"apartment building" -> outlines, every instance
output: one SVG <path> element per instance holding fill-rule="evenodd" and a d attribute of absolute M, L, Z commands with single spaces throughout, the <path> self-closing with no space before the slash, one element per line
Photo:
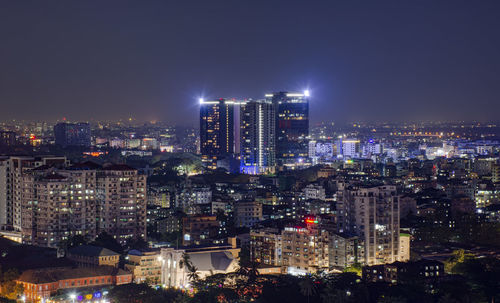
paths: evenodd
<path fill-rule="evenodd" d="M 133 274 L 133 278 L 135 283 L 140 283 L 159 284 L 161 279 L 162 260 L 161 257 L 160 250 L 131 250 L 128 254 L 126 260 L 125 268 Z"/>
<path fill-rule="evenodd" d="M 250 259 L 260 264 L 276 266 L 282 266 L 282 238 L 281 234 L 278 229 L 266 228 L 267 229 L 252 230 L 250 233 Z"/>
<path fill-rule="evenodd" d="M 0 160 L 0 187 L 7 190 L 0 195 L 0 200 L 2 229 L 15 231 L 19 233 L 23 243 L 58 248 L 60 243 L 75 235 L 80 235 L 92 240 L 98 234 L 103 231 L 113 236 L 123 245 L 129 238 L 146 237 L 146 177 L 138 174 L 137 170 L 124 165 L 113 165 L 102 167 L 94 163 L 88 162 L 70 165 L 65 157 L 9 157 Z"/>
<path fill-rule="evenodd" d="M 217 235 L 219 231 L 220 223 L 215 216 L 196 215 L 198 216 L 191 216 L 183 218 L 183 245 L 198 245 L 203 244 L 209 242 L 209 240 Z"/>
<path fill-rule="evenodd" d="M 345 234 L 330 234 L 329 249 L 329 265 L 331 269 L 335 269 L 342 270 L 347 267 L 351 266 L 357 263 L 362 263 L 365 257 L 364 254 L 364 245 L 363 241 L 356 236 L 352 236 Z"/>
<path fill-rule="evenodd" d="M 307 200 L 311 199 L 316 200 L 326 200 L 326 196 L 324 187 L 320 185 L 308 184 L 303 190 L 304 198 Z"/>
<path fill-rule="evenodd" d="M 282 266 L 286 267 L 289 274 L 300 274 L 313 273 L 319 270 L 328 270 L 329 266 L 328 255 L 329 237 L 327 231 L 319 229 L 307 227 L 286 227 L 282 233 Z"/>
<path fill-rule="evenodd" d="M 65 157 L 45 156 L 36 157 L 22 156 L 2 156 L 0 159 L 0 230 L 10 230 L 21 231 L 22 227 L 22 215 L 26 205 L 22 202 L 27 200 L 23 198 L 24 194 L 23 177 L 27 171 L 40 167 L 55 166 L 65 166 L 68 162 Z M 26 193 L 28 197 L 31 194 Z"/>
<path fill-rule="evenodd" d="M 95 171 L 72 169 L 54 171 L 42 169 L 34 169 L 30 174 L 26 174 L 23 178 L 24 203 L 25 207 L 22 213 L 22 228 L 23 242 L 40 246 L 57 247 L 60 242 L 67 240 L 71 236 L 80 235 L 91 239 L 96 236 L 96 203 L 95 193 L 96 175 Z"/>
<path fill-rule="evenodd" d="M 258 202 L 245 202 L 241 201 L 234 204 L 234 213 L 235 223 L 237 227 L 252 227 L 254 224 L 263 220 L 263 210 L 262 203 Z"/>
<path fill-rule="evenodd" d="M 339 232 L 345 232 L 357 236 L 364 242 L 365 248 L 365 264 L 372 265 L 390 263 L 397 261 L 399 248 L 399 198 L 395 185 L 382 185 L 380 186 L 349 186 L 343 190 L 342 194 L 337 195 L 338 227 Z"/>
<path fill-rule="evenodd" d="M 97 184 L 96 188 L 98 204 L 97 213 L 98 226 L 97 227 L 98 233 L 103 231 L 113 236 L 120 244 L 124 244 L 130 239 L 141 237 L 146 239 L 146 176 L 139 174 L 137 170 L 126 165 L 120 165 L 116 164 L 103 167 L 103 168 L 97 171 Z"/>

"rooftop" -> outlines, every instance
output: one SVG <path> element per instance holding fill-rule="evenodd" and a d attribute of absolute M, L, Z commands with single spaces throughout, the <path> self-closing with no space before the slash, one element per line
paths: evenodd
<path fill-rule="evenodd" d="M 129 272 L 110 266 L 98 266 L 100 267 L 88 268 L 83 267 L 73 268 L 44 268 L 24 271 L 18 279 L 18 281 L 26 282 L 35 284 L 39 284 L 55 282 L 62 280 L 79 278 L 94 277 L 113 275 L 124 275 L 129 274 Z"/>
<path fill-rule="evenodd" d="M 69 253 L 72 254 L 76 255 L 93 256 L 119 256 L 119 254 L 113 251 L 106 248 L 96 246 L 88 245 L 82 245 L 69 249 Z"/>

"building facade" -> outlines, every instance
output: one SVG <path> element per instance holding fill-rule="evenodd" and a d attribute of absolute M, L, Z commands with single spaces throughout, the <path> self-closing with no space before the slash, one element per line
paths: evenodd
<path fill-rule="evenodd" d="M 206 163 L 209 169 L 213 169 L 217 168 L 217 160 L 230 155 L 234 154 L 234 101 L 221 99 L 214 101 L 208 101 L 200 100 L 200 151 L 202 156 L 202 160 Z"/>
<path fill-rule="evenodd" d="M 330 233 L 329 250 L 329 262 L 330 268 L 342 270 L 347 267 L 351 266 L 357 263 L 362 263 L 364 260 L 364 245 L 363 241 L 356 236 L 352 236 Z"/>
<path fill-rule="evenodd" d="M 0 195 L 0 205 L 6 205 L 2 214 L 2 229 L 17 231 L 21 234 L 23 243 L 51 247 L 58 247 L 60 243 L 78 234 L 92 241 L 100 232 L 106 232 L 116 238 L 121 244 L 125 244 L 126 240 L 146 236 L 146 176 L 138 174 L 138 170 L 122 165 L 112 165 L 105 167 L 89 162 L 69 165 L 65 157 L 11 157 L 0 162 L 0 176 L 1 186 L 7 190 Z"/>
<path fill-rule="evenodd" d="M 84 289 L 89 288 L 107 287 L 106 286 L 127 284 L 132 282 L 132 274 L 123 270 L 117 268 L 105 266 L 94 268 L 50 268 L 30 270 L 24 271 L 16 281 L 19 284 L 23 285 L 24 289 L 24 295 L 27 302 L 39 302 L 44 301 L 57 293 L 58 290 L 71 289 L 75 289 L 75 295 L 81 296 L 81 299 L 75 298 L 82 302 L 84 297 L 83 294 L 88 292 Z M 88 300 L 93 298 L 91 292 L 90 298 L 86 297 Z M 97 299 L 98 295 L 94 295 Z"/>
<path fill-rule="evenodd" d="M 128 252 L 125 268 L 133 274 L 133 278 L 135 283 L 146 283 L 155 285 L 160 283 L 161 279 L 162 260 L 159 250 L 146 251 L 146 250 L 141 251 L 137 250 L 132 250 Z"/>
<path fill-rule="evenodd" d="M 23 201 L 26 206 L 22 214 L 22 226 L 23 242 L 45 247 L 56 247 L 62 242 L 73 236 L 78 235 L 92 239 L 96 236 L 96 213 L 97 203 L 95 194 L 96 178 L 96 172 L 88 170 L 76 170 L 65 169 L 56 171 L 44 170 L 35 170 L 23 177 L 24 190 L 27 200 Z"/>
<path fill-rule="evenodd" d="M 65 147 L 70 146 L 80 146 L 89 147 L 91 144 L 91 131 L 89 123 L 80 122 L 78 123 L 59 123 L 54 126 L 55 144 Z"/>
<path fill-rule="evenodd" d="M 7 230 L 21 231 L 22 227 L 22 218 L 24 210 L 30 208 L 31 202 L 28 204 L 31 193 L 30 188 L 26 189 L 23 178 L 32 170 L 39 167 L 58 166 L 63 166 L 67 164 L 66 157 L 43 156 L 39 157 L 19 156 L 6 156 L 0 158 L 0 229 Z"/>
<path fill-rule="evenodd" d="M 211 275 L 220 273 L 225 274 L 234 272 L 238 269 L 238 265 L 240 249 L 236 245 L 236 238 L 228 238 L 228 245 L 214 246 L 208 246 L 199 248 L 189 249 L 162 248 L 160 258 L 162 264 L 161 275 L 161 284 L 165 287 L 174 287 L 184 289 L 191 289 L 188 267 L 183 263 L 186 258 L 197 269 L 197 273 L 201 279 Z"/>
<path fill-rule="evenodd" d="M 14 146 L 16 143 L 16 133 L 12 131 L 0 131 L 0 147 L 7 147 Z"/>
<path fill-rule="evenodd" d="M 338 228 L 339 232 L 345 232 L 357 236 L 364 242 L 365 248 L 365 264 L 372 265 L 390 263 L 397 261 L 399 249 L 399 196 L 397 195 L 396 186 L 390 185 L 384 185 L 380 186 L 351 186 L 338 195 L 337 207 L 338 215 Z"/>
<path fill-rule="evenodd" d="M 139 174 L 137 170 L 126 165 L 111 165 L 100 169 L 97 173 L 97 184 L 96 188 L 98 204 L 97 212 L 98 228 L 98 233 L 105 232 L 111 235 L 121 244 L 125 244 L 128 240 L 141 237 L 146 240 L 146 176 Z"/>
<path fill-rule="evenodd" d="M 248 174 L 255 174 L 274 173 L 276 162 L 276 146 L 275 142 L 276 136 L 276 130 L 275 105 L 269 100 L 253 100 L 246 103 L 241 106 L 241 134 L 240 147 L 241 159 L 240 172 Z"/>
<path fill-rule="evenodd" d="M 83 267 L 90 267 L 107 266 L 118 267 L 120 259 L 120 254 L 110 250 L 106 248 L 96 246 L 88 245 L 79 245 L 81 246 L 74 247 L 68 250 L 66 257 L 70 260 L 74 261 L 78 266 Z"/>
<path fill-rule="evenodd" d="M 182 229 L 183 235 L 183 245 L 197 245 L 204 244 L 217 235 L 219 231 L 220 223 L 217 219 L 215 215 L 207 215 L 209 216 L 201 215 L 195 216 L 183 217 L 183 225 Z"/>
<path fill-rule="evenodd" d="M 275 266 L 282 266 L 282 240 L 281 233 L 276 229 L 261 229 L 259 230 L 252 230 L 250 233 L 250 259 L 260 264 L 270 265 Z"/>
<path fill-rule="evenodd" d="M 234 203 L 233 210 L 234 208 L 234 213 L 235 223 L 237 227 L 251 227 L 255 224 L 263 220 L 263 208 L 262 203 L 258 202 L 250 202 L 240 201 Z"/>
<path fill-rule="evenodd" d="M 309 184 L 303 189 L 304 197 L 307 200 L 311 199 L 318 200 L 322 200 L 322 201 L 326 200 L 325 188 L 323 186 L 319 185 Z"/>
<path fill-rule="evenodd" d="M 279 165 L 292 165 L 305 160 L 308 156 L 309 117 L 309 105 L 308 92 L 302 93 L 278 92 L 279 93 L 266 94 L 266 100 L 274 103 L 276 120 L 275 124 L 276 130 L 276 160 Z"/>
<path fill-rule="evenodd" d="M 282 233 L 282 256 L 283 254 L 282 266 L 286 267 L 288 273 L 293 274 L 300 274 L 313 273 L 319 270 L 329 270 L 329 264 L 328 251 L 329 241 L 328 232 L 320 229 L 305 227 L 286 227 Z"/>

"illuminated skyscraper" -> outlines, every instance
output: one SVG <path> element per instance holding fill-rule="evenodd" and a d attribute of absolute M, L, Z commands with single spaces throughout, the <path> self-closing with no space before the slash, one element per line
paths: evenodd
<path fill-rule="evenodd" d="M 274 104 L 275 108 L 276 146 L 276 159 L 279 165 L 284 165 L 296 163 L 305 160 L 308 155 L 308 147 L 307 138 L 309 134 L 309 91 L 302 93 L 297 93 L 281 92 L 270 94 L 266 94 L 266 99 Z"/>
<path fill-rule="evenodd" d="M 217 160 L 230 155 L 234 154 L 234 110 L 233 106 L 236 102 L 232 101 L 228 101 L 221 98 L 221 99 L 214 101 L 205 101 L 200 98 L 200 151 L 202 156 L 202 160 L 208 164 L 208 168 L 213 169 L 217 169 Z"/>
<path fill-rule="evenodd" d="M 259 174 L 263 173 L 274 172 L 276 162 L 275 157 L 275 108 L 273 103 L 268 100 L 253 100 L 246 103 L 241 106 L 241 138 L 240 142 L 241 146 L 241 161 L 240 172 L 250 174 Z"/>

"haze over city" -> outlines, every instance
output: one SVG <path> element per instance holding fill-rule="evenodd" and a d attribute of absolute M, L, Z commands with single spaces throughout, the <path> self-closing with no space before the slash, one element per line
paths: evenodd
<path fill-rule="evenodd" d="M 2 105 L 0 119 L 55 120 L 65 117 L 72 120 L 117 120 L 132 117 L 140 121 L 158 120 L 176 123 L 195 124 L 198 97 L 261 98 L 267 93 L 279 90 L 311 91 L 311 116 L 313 122 L 338 120 L 496 120 L 500 111 L 500 87 L 498 83 L 500 66 L 499 1 L 212 1 L 35 1 L 1 1 L 0 6 L 0 36 L 2 40 L 0 51 L 0 101 Z"/>

